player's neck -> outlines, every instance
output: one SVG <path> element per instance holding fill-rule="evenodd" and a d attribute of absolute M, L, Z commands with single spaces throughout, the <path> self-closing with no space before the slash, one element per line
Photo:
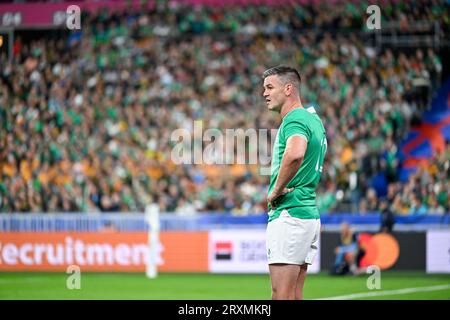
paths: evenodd
<path fill-rule="evenodd" d="M 290 101 L 286 102 L 287 103 L 283 105 L 280 111 L 280 115 L 282 119 L 291 111 L 298 108 L 304 108 L 302 104 L 300 99 L 295 99 L 294 101 Z"/>

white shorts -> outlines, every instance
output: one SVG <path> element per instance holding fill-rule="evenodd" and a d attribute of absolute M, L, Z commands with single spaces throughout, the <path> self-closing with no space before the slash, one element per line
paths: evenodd
<path fill-rule="evenodd" d="M 316 255 L 318 247 L 320 232 L 320 219 L 301 219 L 293 217 L 289 214 L 287 210 L 283 210 L 278 218 L 269 222 L 267 228 L 266 239 L 267 255 L 269 264 L 280 263 L 301 265 L 305 263 L 312 264 Z"/>

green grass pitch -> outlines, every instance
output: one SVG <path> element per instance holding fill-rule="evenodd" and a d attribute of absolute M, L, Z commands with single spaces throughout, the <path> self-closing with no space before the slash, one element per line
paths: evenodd
<path fill-rule="evenodd" d="M 165 273 L 161 274 L 155 279 L 147 279 L 144 274 L 108 273 L 81 273 L 81 289 L 67 290 L 66 282 L 69 276 L 64 273 L 5 273 L 0 273 L 0 299 L 114 299 L 183 300 L 265 300 L 270 299 L 270 283 L 268 275 L 243 274 L 177 274 Z M 304 294 L 304 299 L 316 299 L 336 297 L 340 299 L 413 299 L 425 300 L 444 299 L 450 300 L 450 274 L 427 274 L 420 272 L 408 272 L 386 271 L 381 273 L 381 289 L 368 290 L 367 283 L 369 275 L 349 276 L 331 276 L 325 273 L 308 275 L 305 283 Z"/>

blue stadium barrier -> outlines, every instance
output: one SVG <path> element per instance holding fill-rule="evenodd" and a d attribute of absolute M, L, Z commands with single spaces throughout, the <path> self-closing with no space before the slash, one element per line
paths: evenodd
<path fill-rule="evenodd" d="M 91 232 L 100 231 L 105 228 L 113 227 L 116 231 L 148 231 L 148 226 L 142 213 L 91 214 L 81 213 L 37 214 L 30 214 L 16 213 L 14 214 L 0 214 L 0 232 L 17 231 L 60 231 Z M 267 214 L 259 214 L 244 216 L 237 216 L 227 213 L 211 213 L 200 214 L 193 216 L 179 216 L 168 213 L 160 215 L 161 230 L 206 230 L 216 228 L 263 228 L 267 223 Z M 334 214 L 322 214 L 321 223 L 325 228 L 336 229 L 341 223 L 346 222 L 352 225 L 375 229 L 379 227 L 381 220 L 380 213 L 368 213 L 363 215 L 346 213 L 336 213 Z M 425 229 L 432 227 L 445 228 L 450 228 L 450 214 L 441 215 L 435 214 L 434 215 L 412 216 L 396 216 L 396 227 L 404 230 Z"/>

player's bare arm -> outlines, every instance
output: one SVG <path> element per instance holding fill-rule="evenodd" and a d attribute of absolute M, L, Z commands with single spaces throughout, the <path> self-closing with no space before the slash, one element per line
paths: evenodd
<path fill-rule="evenodd" d="M 295 135 L 288 138 L 286 144 L 286 148 L 282 158 L 281 164 L 279 172 L 274 189 L 268 197 L 268 201 L 273 209 L 274 207 L 273 201 L 280 196 L 292 191 L 291 189 L 285 188 L 289 182 L 295 175 L 300 167 L 306 151 L 307 146 L 307 142 L 305 138 L 299 135 Z"/>

